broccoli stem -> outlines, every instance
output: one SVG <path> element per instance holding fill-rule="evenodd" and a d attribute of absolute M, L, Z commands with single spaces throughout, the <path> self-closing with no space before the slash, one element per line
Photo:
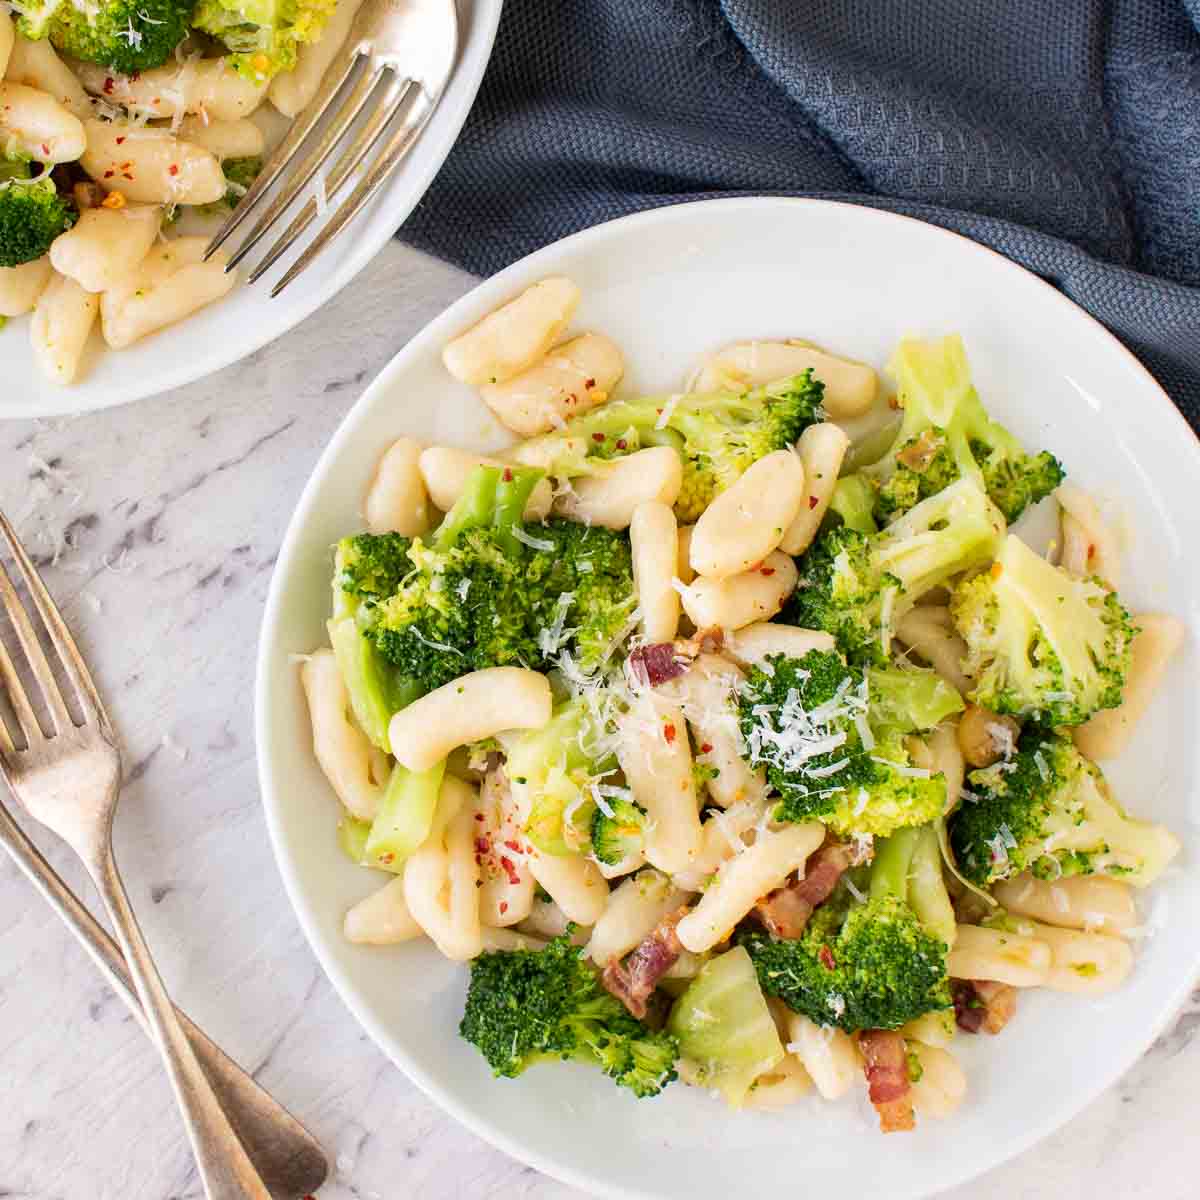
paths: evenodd
<path fill-rule="evenodd" d="M 527 468 L 523 469 L 504 469 L 495 487 L 495 504 L 492 524 L 498 532 L 497 542 L 508 555 L 519 555 L 521 545 L 513 532 L 513 528 L 522 524 L 525 508 L 532 491 L 545 473 L 540 469 Z"/>
<path fill-rule="evenodd" d="M 954 909 L 945 885 L 942 869 L 942 860 L 938 834 L 933 824 L 916 828 L 917 839 L 910 864 L 908 901 L 922 923 L 948 945 L 953 945 L 957 924 Z"/>
<path fill-rule="evenodd" d="M 365 858 L 375 865 L 395 870 L 419 847 L 429 834 L 445 769 L 445 761 L 424 772 L 413 772 L 397 763 L 394 767 L 364 847 Z"/>
<path fill-rule="evenodd" d="M 502 474 L 501 469 L 481 466 L 468 476 L 461 494 L 433 535 L 433 548 L 443 552 L 451 549 L 468 530 L 490 525 L 495 511 L 497 488 Z"/>
<path fill-rule="evenodd" d="M 919 828 L 907 827 L 899 830 L 886 839 L 875 842 L 875 854 L 870 877 L 869 895 L 872 900 L 893 896 L 907 901 L 910 869 L 919 838 Z"/>
<path fill-rule="evenodd" d="M 838 479 L 828 509 L 840 517 L 843 524 L 854 530 L 869 535 L 874 534 L 879 530 L 873 515 L 875 492 L 869 481 L 863 475 L 855 474 Z"/>

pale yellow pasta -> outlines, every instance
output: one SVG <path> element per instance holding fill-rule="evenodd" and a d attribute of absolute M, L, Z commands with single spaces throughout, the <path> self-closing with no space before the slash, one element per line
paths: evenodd
<path fill-rule="evenodd" d="M 511 844 L 520 845 L 521 831 L 506 775 L 497 767 L 486 774 L 478 792 L 476 836 L 488 842 L 490 850 L 483 858 L 479 896 L 480 919 L 486 926 L 499 927 L 515 925 L 528 917 L 532 909 L 535 892 L 534 876 L 522 853 L 511 851 Z"/>
<path fill-rule="evenodd" d="M 959 924 L 957 928 L 957 937 L 947 959 L 948 973 L 953 978 L 972 980 L 988 980 L 1016 987 L 1044 986 L 1049 976 L 1052 958 L 1050 946 L 1043 940 L 1004 930 Z"/>
<path fill-rule="evenodd" d="M 761 832 L 752 845 L 723 863 L 694 909 L 679 922 L 677 932 L 681 945 L 696 954 L 709 950 L 728 937 L 734 927 L 752 908 L 756 900 L 782 885 L 791 873 L 802 869 L 807 859 L 820 845 L 824 838 L 824 827 L 815 821 Z"/>
<path fill-rule="evenodd" d="M 702 825 L 700 848 L 692 864 L 685 870 L 675 874 L 672 879 L 680 886 L 690 891 L 702 891 L 723 862 L 741 852 L 745 845 L 745 836 L 765 821 L 767 805 L 764 800 L 748 801 L 737 803 L 725 810 L 711 813 Z"/>
<path fill-rule="evenodd" d="M 10 82 L 0 82 L 0 142 L 40 163 L 52 164 L 75 161 L 83 155 L 87 144 L 83 123 L 66 107 L 49 94 L 26 85 Z"/>
<path fill-rule="evenodd" d="M 714 498 L 696 522 L 691 539 L 690 558 L 692 568 L 700 577 L 721 580 L 745 572 L 758 565 L 777 549 L 798 513 L 805 496 L 805 473 L 799 457 L 790 450 L 777 450 L 756 461 L 735 482 Z"/>
<path fill-rule="evenodd" d="M 1105 522 L 1093 497 L 1083 489 L 1072 483 L 1064 483 L 1056 489 L 1054 495 L 1059 504 L 1062 541 L 1059 564 L 1066 570 L 1080 577 L 1099 576 L 1109 587 L 1116 588 L 1120 582 L 1120 548 L 1117 537 Z"/>
<path fill-rule="evenodd" d="M 634 583 L 640 614 L 639 629 L 646 643 L 665 643 L 675 639 L 680 615 L 680 598 L 672 583 L 677 567 L 678 534 L 676 518 L 671 507 L 661 502 L 652 500 L 641 503 L 633 512 L 629 529 Z"/>
<path fill-rule="evenodd" d="M 621 958 L 641 943 L 656 927 L 663 918 L 679 909 L 686 901 L 688 894 L 673 884 L 669 877 L 659 871 L 648 868 L 627 879 L 611 893 L 606 908 L 595 923 L 586 953 L 601 969 L 614 959 Z"/>
<path fill-rule="evenodd" d="M 680 705 L 693 734 L 696 762 L 717 771 L 705 783 L 712 801 L 724 809 L 744 801 L 759 803 L 766 795 L 765 771 L 751 768 L 745 758 L 745 749 L 738 722 L 735 693 L 745 677 L 736 665 L 717 655 L 701 654 L 694 660 L 684 674 L 664 683 L 657 690 Z"/>
<path fill-rule="evenodd" d="M 54 274 L 48 254 L 39 258 L 12 268 L 0 267 L 0 317 L 16 317 L 32 311 L 39 297 Z"/>
<path fill-rule="evenodd" d="M 788 1053 L 780 1062 L 756 1078 L 742 1104 L 742 1108 L 754 1111 L 777 1112 L 796 1103 L 811 1091 L 813 1081 L 797 1056 Z"/>
<path fill-rule="evenodd" d="M 1052 990 L 1082 995 L 1097 996 L 1108 994 L 1121 986 L 1132 971 L 1134 960 L 1133 951 L 1127 942 L 1121 938 L 1099 933 L 1062 928 L 1037 922 L 1028 922 L 1035 936 L 1050 947 L 1051 964 L 1044 986 Z"/>
<path fill-rule="evenodd" d="M 956 1034 L 956 1023 L 952 1009 L 926 1013 L 901 1027 L 900 1033 L 907 1040 L 915 1040 L 932 1047 L 944 1048 L 951 1044 Z"/>
<path fill-rule="evenodd" d="M 371 749 L 368 739 L 348 718 L 349 700 L 343 680 L 332 651 L 320 648 L 308 657 L 301 667 L 301 679 L 307 700 L 312 727 L 315 758 L 342 804 L 358 819 L 368 821 L 374 819 L 382 793 L 384 781 L 373 776 Z"/>
<path fill-rule="evenodd" d="M 556 436 L 542 437 L 520 441 L 500 452 L 501 456 L 508 462 L 537 467 L 549 472 L 560 459 L 581 459 L 587 456 L 589 446 L 586 438 L 579 436 Z"/>
<path fill-rule="evenodd" d="M 442 357 L 447 370 L 457 379 L 470 385 L 497 384 L 508 381 L 540 360 L 559 338 L 577 308 L 581 294 L 577 286 L 566 278 L 552 277 L 536 283 L 445 346 Z"/>
<path fill-rule="evenodd" d="M 922 1118 L 943 1119 L 952 1115 L 961 1105 L 967 1093 L 967 1078 L 958 1060 L 949 1050 L 917 1041 L 907 1041 L 909 1054 L 915 1054 L 921 1069 L 918 1078 L 911 1083 L 911 1098 L 915 1109 Z"/>
<path fill-rule="evenodd" d="M 1167 669 L 1183 644 L 1187 628 L 1177 617 L 1161 613 L 1140 613 L 1133 618 L 1141 630 L 1132 641 L 1132 663 L 1124 685 L 1121 704 L 1113 709 L 1101 710 L 1073 731 L 1075 744 L 1086 757 L 1097 761 L 1115 758 L 1124 752 L 1155 694 Z"/>
<path fill-rule="evenodd" d="M 344 917 L 343 932 L 349 941 L 360 944 L 383 945 L 402 943 L 423 936 L 424 931 L 409 911 L 405 896 L 404 876 L 397 876 L 370 895 L 350 908 Z"/>
<path fill-rule="evenodd" d="M 426 771 L 445 758 L 456 747 L 491 737 L 504 730 L 540 728 L 551 719 L 552 697 L 548 678 L 538 672 L 516 667 L 496 667 L 470 672 L 432 691 L 394 714 L 389 725 L 389 741 L 395 758 L 412 771 Z"/>
<path fill-rule="evenodd" d="M 0 79 L 4 78 L 6 73 L 15 38 L 15 29 L 11 18 L 6 9 L 0 9 Z"/>
<path fill-rule="evenodd" d="M 240 158 L 258 157 L 263 154 L 265 143 L 263 132 L 253 121 L 243 118 L 232 120 L 208 120 L 198 115 L 190 115 L 183 119 L 175 133 L 181 140 L 205 149 L 221 160 Z"/>
<path fill-rule="evenodd" d="M 663 979 L 682 980 L 691 980 L 696 976 L 708 960 L 709 956 L 693 954 L 689 951 L 681 949 L 679 956 L 665 974 Z"/>
<path fill-rule="evenodd" d="M 863 1076 L 859 1053 L 853 1040 L 843 1031 L 835 1027 L 822 1028 L 804 1015 L 792 1011 L 787 1018 L 787 1050 L 799 1059 L 820 1095 L 827 1100 L 837 1100 L 846 1095 Z"/>
<path fill-rule="evenodd" d="M 201 205 L 215 202 L 225 195 L 227 184 L 218 158 L 205 149 L 177 139 L 169 130 L 138 126 L 122 122 L 107 122 L 93 119 L 85 122 L 86 148 L 80 158 L 80 164 L 90 177 L 108 192 L 120 192 L 127 201 L 135 203 Z"/>
<path fill-rule="evenodd" d="M 535 899 L 530 913 L 519 925 L 519 931 L 548 940 L 564 935 L 572 923 L 566 914 L 553 900 Z M 577 936 L 574 940 L 580 944 L 586 944 L 591 932 L 590 926 L 581 942 Z"/>
<path fill-rule="evenodd" d="M 77 377 L 86 345 L 99 308 L 99 297 L 85 291 L 74 281 L 55 274 L 37 299 L 30 327 L 30 339 L 35 358 L 44 374 L 53 382 L 64 385 L 69 384 Z"/>
<path fill-rule="evenodd" d="M 919 605 L 906 612 L 895 624 L 896 637 L 929 665 L 961 694 L 966 695 L 972 688 L 972 682 L 961 667 L 967 652 L 966 644 L 955 630 L 947 607 L 936 605 Z"/>
<path fill-rule="evenodd" d="M 635 698 L 628 711 L 617 720 L 619 736 L 617 755 L 636 802 L 646 811 L 649 819 L 643 853 L 650 864 L 669 874 L 686 869 L 698 854 L 701 842 L 699 808 L 685 718 L 680 708 L 661 695 L 645 693 Z"/>
<path fill-rule="evenodd" d="M 591 928 L 603 913 L 609 898 L 608 884 L 593 862 L 579 855 L 552 855 L 533 849 L 529 856 L 529 864 L 536 882 L 547 892 L 567 919 L 582 927 Z"/>
<path fill-rule="evenodd" d="M 481 946 L 483 951 L 496 952 L 510 952 L 522 950 L 535 951 L 543 949 L 547 943 L 546 940 L 524 934 L 509 928 L 497 928 L 484 925 L 481 929 Z"/>
<path fill-rule="evenodd" d="M 754 623 L 768 620 L 781 610 L 785 601 L 794 591 L 799 576 L 794 561 L 787 555 L 777 551 L 772 553 L 755 569 L 720 580 L 697 577 L 681 594 L 683 609 L 697 629 L 717 627 L 727 630 L 737 630 Z"/>
<path fill-rule="evenodd" d="M 1072 876 L 1053 881 L 1040 880 L 1026 873 L 996 883 L 991 891 L 999 904 L 1010 913 L 1031 918 L 1043 923 L 1067 928 L 1119 935 L 1136 926 L 1138 918 L 1131 888 L 1124 882 L 1101 875 Z"/>
<path fill-rule="evenodd" d="M 120 349 L 181 320 L 226 295 L 236 285 L 237 273 L 224 271 L 229 257 L 220 251 L 206 261 L 201 259 L 209 241 L 206 237 L 192 236 L 161 242 L 152 248 L 138 267 L 100 296 L 103 335 L 109 347 Z"/>
<path fill-rule="evenodd" d="M 682 464 L 679 454 L 669 446 L 647 448 L 609 461 L 600 473 L 573 479 L 570 487 L 555 498 L 554 509 L 557 514 L 584 524 L 601 526 L 616 530 L 628 529 L 635 509 L 644 502 L 657 501 L 669 506 L 674 505 L 682 485 Z"/>
<path fill-rule="evenodd" d="M 946 799 L 945 812 L 950 812 L 956 807 L 960 798 L 965 776 L 965 764 L 956 733 L 957 721 L 952 718 L 944 720 L 922 738 L 913 737 L 906 741 L 913 764 L 944 776 L 946 788 Z"/>
<path fill-rule="evenodd" d="M 536 364 L 505 382 L 484 384 L 480 389 L 482 399 L 501 423 L 522 437 L 532 437 L 563 426 L 566 421 L 607 401 L 623 374 L 624 362 L 619 348 L 605 335 L 588 333 L 553 348 Z"/>
<path fill-rule="evenodd" d="M 738 629 L 726 632 L 723 644 L 723 652 L 745 667 L 752 667 L 764 661 L 768 656 L 780 654 L 790 657 L 801 658 L 810 651 L 828 652 L 835 649 L 835 641 L 832 635 L 824 631 L 810 630 L 788 625 L 762 621 L 745 625 Z"/>
<path fill-rule="evenodd" d="M 814 424 L 803 431 L 795 447 L 804 470 L 805 489 L 803 501 L 796 516 L 787 529 L 780 543 L 780 549 L 793 556 L 803 553 L 813 541 L 828 509 L 850 439 L 838 425 L 827 421 Z"/>
<path fill-rule="evenodd" d="M 377 534 L 395 532 L 407 537 L 415 537 L 426 533 L 430 526 L 429 500 L 419 463 L 422 450 L 419 443 L 409 438 L 399 438 L 391 445 L 381 458 L 367 491 L 364 503 L 364 514 L 368 531 Z"/>
<path fill-rule="evenodd" d="M 130 205 L 117 210 L 95 207 L 84 210 L 73 227 L 55 239 L 50 250 L 50 261 L 58 273 L 73 279 L 86 291 L 99 293 L 118 286 L 145 258 L 158 237 L 162 221 L 161 209 L 155 205 Z"/>
<path fill-rule="evenodd" d="M 78 78 L 60 58 L 47 39 L 32 40 L 19 36 L 14 43 L 3 77 L 10 82 L 23 84 L 49 94 L 82 121 L 94 116 L 94 108 Z"/>
<path fill-rule="evenodd" d="M 453 448 L 436 446 L 427 448 L 419 454 L 419 467 L 426 489 L 435 506 L 443 511 L 449 511 L 460 496 L 470 474 L 480 466 L 503 468 L 506 464 L 495 458 Z M 524 518 L 528 521 L 538 521 L 546 517 L 551 508 L 552 490 L 549 480 L 541 479 L 534 488 L 524 510 Z"/>
<path fill-rule="evenodd" d="M 181 63 L 171 59 L 165 66 L 139 72 L 136 76 L 121 76 L 102 66 L 72 60 L 72 68 L 87 90 L 111 103 L 119 104 L 135 115 L 154 118 L 170 118 L 182 113 L 206 115 L 211 120 L 230 121 L 249 116 L 262 102 L 267 93 L 266 87 L 241 76 L 225 58 L 203 59 L 192 57 Z"/>
<path fill-rule="evenodd" d="M 346 40 L 355 17 L 362 4 L 362 0 L 339 0 L 329 16 L 321 35 L 316 41 L 299 44 L 295 67 L 289 71 L 281 71 L 271 79 L 267 92 L 272 105 L 283 115 L 290 118 L 297 116 L 315 96 L 323 77 Z"/>
<path fill-rule="evenodd" d="M 690 557 L 690 547 L 695 525 L 678 527 L 678 543 L 676 577 L 685 585 L 691 583 L 695 577 L 695 573 L 691 566 Z"/>

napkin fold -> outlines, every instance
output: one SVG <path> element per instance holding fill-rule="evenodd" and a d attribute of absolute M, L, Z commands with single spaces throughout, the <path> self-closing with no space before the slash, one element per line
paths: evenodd
<path fill-rule="evenodd" d="M 507 0 L 491 63 L 461 137 L 427 194 L 399 232 L 401 239 L 479 274 L 490 274 L 542 245 L 593 224 L 646 208 L 719 195 L 798 195 L 863 203 L 945 226 L 990 246 L 1049 281 L 1107 325 L 1146 365 L 1200 431 L 1200 0 Z"/>

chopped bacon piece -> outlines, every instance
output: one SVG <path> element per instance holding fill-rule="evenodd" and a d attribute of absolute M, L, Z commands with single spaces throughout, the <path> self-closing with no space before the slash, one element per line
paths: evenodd
<path fill-rule="evenodd" d="M 615 958 L 606 965 L 602 974 L 602 985 L 615 997 L 621 1001 L 629 1012 L 640 1020 L 646 1016 L 648 1000 L 662 978 L 679 958 L 682 948 L 676 933 L 676 925 L 689 910 L 685 905 L 675 912 L 664 917 L 657 926 L 629 955 L 624 963 Z"/>
<path fill-rule="evenodd" d="M 879 1115 L 881 1131 L 888 1132 L 911 1130 L 915 1125 L 906 1047 L 903 1037 L 897 1031 L 879 1030 L 863 1030 L 858 1035 L 859 1046 L 864 1058 L 864 1070 L 868 1084 L 870 1101 Z"/>
<path fill-rule="evenodd" d="M 645 680 L 649 686 L 657 686 L 684 674 L 687 668 L 686 664 L 679 660 L 674 643 L 658 643 L 640 646 L 634 649 L 629 656 L 631 667 L 636 676 Z"/>
<path fill-rule="evenodd" d="M 897 461 L 903 465 L 918 473 L 923 473 L 929 467 L 937 453 L 945 443 L 945 439 L 931 430 L 927 430 L 897 454 Z"/>
<path fill-rule="evenodd" d="M 719 654 L 724 647 L 724 631 L 716 626 L 699 630 L 690 639 L 678 639 L 674 644 L 674 649 L 677 656 L 689 661 L 702 654 Z"/>
<path fill-rule="evenodd" d="M 804 877 L 770 893 L 758 900 L 755 906 L 755 915 L 774 937 L 793 939 L 800 937 L 814 909 L 829 897 L 841 876 L 854 861 L 855 848 L 847 843 L 829 842 L 816 852 L 807 865 Z"/>
<path fill-rule="evenodd" d="M 965 1032 L 972 1033 L 984 1032 L 994 1035 L 1002 1030 L 1015 1013 L 1017 994 L 1015 987 L 993 981 L 981 980 L 951 980 L 951 990 L 954 1003 L 956 1024 Z"/>
<path fill-rule="evenodd" d="M 836 969 L 836 961 L 832 952 L 828 945 L 822 945 L 818 954 L 818 959 L 823 967 L 828 971 L 832 971 Z"/>

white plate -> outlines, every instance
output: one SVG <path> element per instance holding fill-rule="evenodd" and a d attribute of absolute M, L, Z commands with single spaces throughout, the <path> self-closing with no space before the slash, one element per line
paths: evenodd
<path fill-rule="evenodd" d="M 152 396 L 200 379 L 250 354 L 296 326 L 353 279 L 395 233 L 424 194 L 454 144 L 478 91 L 492 49 L 503 0 L 457 0 L 460 46 L 455 72 L 437 109 L 401 168 L 343 236 L 276 299 L 269 299 L 269 285 L 280 275 L 281 266 L 253 287 L 241 283 L 229 296 L 176 326 L 120 352 L 105 350 L 98 331 L 93 332 L 86 368 L 79 382 L 65 389 L 46 380 L 34 362 L 29 344 L 28 317 L 14 318 L 0 332 L 0 418 L 39 417 L 96 410 Z"/>
<path fill-rule="evenodd" d="M 1200 608 L 1200 512 L 1194 500 L 1200 449 L 1181 417 L 1142 367 L 1101 326 L 1043 282 L 989 250 L 929 225 L 865 208 L 812 201 L 753 199 L 706 202 L 655 211 L 594 228 L 541 251 L 476 288 L 411 342 L 364 395 L 327 448 L 298 506 L 275 571 L 262 633 L 257 693 L 257 731 L 262 785 L 274 848 L 292 901 L 323 967 L 354 1014 L 387 1054 L 458 1119 L 517 1158 L 572 1184 L 607 1195 L 704 1198 L 777 1195 L 780 1185 L 831 1200 L 872 1195 L 898 1200 L 944 1189 L 1011 1157 L 1067 1120 L 1133 1063 L 1184 1001 L 1200 959 L 1200 872 L 1196 870 L 1197 718 L 1195 639 Z M 542 1065 L 515 1081 L 492 1081 L 480 1055 L 456 1036 L 467 972 L 420 943 L 381 950 L 351 946 L 339 933 L 343 911 L 378 883 L 343 857 L 334 840 L 335 802 L 312 758 L 304 703 L 291 654 L 320 645 L 329 603 L 330 543 L 360 526 L 359 502 L 378 455 L 397 434 L 485 449 L 502 439 L 473 393 L 449 379 L 438 359 L 443 343 L 529 283 L 551 274 L 569 274 L 584 291 L 576 327 L 602 329 L 623 347 L 630 365 L 627 390 L 676 388 L 697 356 L 733 338 L 803 336 L 881 365 L 901 334 L 962 332 L 976 379 L 989 408 L 1032 446 L 1047 446 L 1063 458 L 1073 479 L 1123 504 L 1133 529 L 1124 593 L 1134 608 L 1165 608 L 1188 620 L 1194 637 L 1131 754 L 1110 773 L 1136 812 L 1168 822 L 1186 842 L 1180 868 L 1153 890 L 1148 908 L 1162 927 L 1143 947 L 1126 988 L 1098 1003 L 1047 993 L 1022 995 L 1018 1016 L 1000 1039 L 959 1037 L 969 1073 L 970 1099 L 950 1124 L 926 1123 L 913 1135 L 881 1138 L 864 1103 L 806 1103 L 781 1115 L 731 1114 L 699 1092 L 677 1085 L 656 1101 L 635 1101 L 583 1066 Z"/>

